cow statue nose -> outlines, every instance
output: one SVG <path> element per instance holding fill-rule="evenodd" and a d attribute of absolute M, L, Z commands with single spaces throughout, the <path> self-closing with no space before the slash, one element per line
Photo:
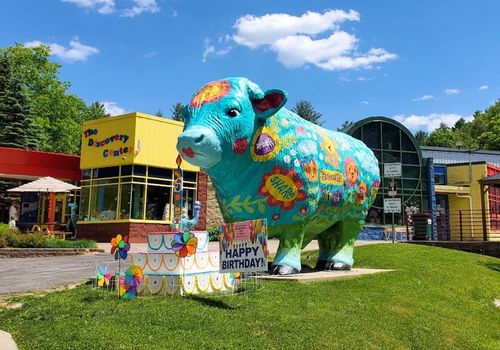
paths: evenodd
<path fill-rule="evenodd" d="M 178 137 L 177 149 L 184 159 L 195 166 L 199 166 L 203 168 L 207 168 L 216 164 L 220 161 L 222 153 L 219 139 L 215 133 L 211 128 L 196 125 L 188 128 Z"/>

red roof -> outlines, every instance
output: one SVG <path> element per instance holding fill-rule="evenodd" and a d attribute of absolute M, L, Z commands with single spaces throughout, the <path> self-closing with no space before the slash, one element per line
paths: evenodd
<path fill-rule="evenodd" d="M 79 167 L 80 160 L 80 156 L 68 154 L 49 152 L 36 151 L 14 148 L 4 147 L 0 147 L 0 177 L 12 177 L 17 178 L 42 177 L 49 176 L 60 179 L 69 180 L 81 180 L 81 171 Z"/>

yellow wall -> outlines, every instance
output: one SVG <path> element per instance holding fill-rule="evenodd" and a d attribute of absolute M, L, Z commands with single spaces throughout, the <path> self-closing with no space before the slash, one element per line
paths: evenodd
<path fill-rule="evenodd" d="M 131 164 L 139 164 L 165 168 L 177 168 L 175 161 L 178 154 L 176 148 L 177 138 L 182 131 L 183 123 L 169 119 L 154 116 L 142 113 L 135 112 L 128 114 L 89 121 L 83 124 L 80 169 L 86 169 Z M 199 171 L 199 169 L 184 161 L 181 166 L 185 171 Z"/>
<path fill-rule="evenodd" d="M 481 207 L 481 197 L 480 186 L 478 180 L 486 177 L 487 169 L 485 162 L 480 164 L 472 164 L 472 180 L 470 184 L 470 194 L 472 198 L 472 209 L 470 206 L 468 198 L 459 197 L 455 194 L 448 194 L 450 214 L 450 222 L 451 240 L 460 240 L 459 230 L 460 225 L 459 210 L 463 210 L 462 214 L 463 240 L 483 240 L 483 231 Z M 469 186 L 469 163 L 462 165 L 451 165 L 447 166 L 448 185 Z M 489 210 L 488 199 L 486 196 L 485 201 L 486 206 L 485 210 Z M 472 221 L 471 218 L 471 208 L 472 210 Z"/>

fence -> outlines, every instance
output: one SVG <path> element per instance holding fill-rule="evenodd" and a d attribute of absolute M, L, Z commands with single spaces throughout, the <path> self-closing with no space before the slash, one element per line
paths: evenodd
<path fill-rule="evenodd" d="M 464 210 L 453 210 L 447 211 L 439 210 L 433 213 L 429 211 L 425 211 L 416 213 L 405 212 L 405 222 L 407 234 L 415 240 L 463 241 L 481 241 L 496 240 L 500 239 L 500 211 Z"/>

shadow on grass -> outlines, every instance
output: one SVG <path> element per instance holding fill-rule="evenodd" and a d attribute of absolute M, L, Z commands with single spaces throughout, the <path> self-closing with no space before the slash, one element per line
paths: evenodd
<path fill-rule="evenodd" d="M 500 263 L 485 263 L 481 262 L 480 264 L 490 269 L 495 271 L 500 272 Z"/>
<path fill-rule="evenodd" d="M 193 295 L 192 295 L 188 297 L 188 299 L 196 301 L 203 305 L 205 305 L 216 308 L 226 310 L 234 310 L 234 307 L 231 306 L 220 300 L 217 300 L 213 298 Z"/>

